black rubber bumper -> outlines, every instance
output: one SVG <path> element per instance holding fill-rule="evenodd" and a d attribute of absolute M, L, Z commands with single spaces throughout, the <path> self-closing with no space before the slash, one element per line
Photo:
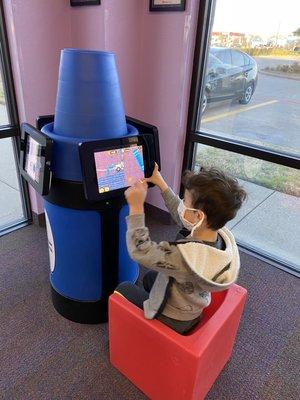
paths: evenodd
<path fill-rule="evenodd" d="M 108 321 L 108 299 L 93 302 L 85 301 L 78 301 L 67 298 L 61 295 L 51 287 L 52 300 L 54 307 L 59 314 L 68 319 L 74 322 L 85 324 L 94 324 L 103 323 Z"/>

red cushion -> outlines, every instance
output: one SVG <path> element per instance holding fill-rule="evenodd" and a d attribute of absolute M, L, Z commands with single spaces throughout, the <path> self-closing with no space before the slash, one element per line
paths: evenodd
<path fill-rule="evenodd" d="M 215 381 L 231 354 L 246 297 L 247 290 L 237 285 L 233 285 L 229 290 L 212 294 L 212 302 L 204 311 L 202 320 L 188 335 L 184 336 L 177 333 L 157 320 L 148 320 L 144 318 L 143 311 L 118 294 L 113 294 L 109 300 L 109 334 L 110 356 L 111 363 L 151 399 L 168 400 L 168 399 L 177 400 L 203 399 Z"/>

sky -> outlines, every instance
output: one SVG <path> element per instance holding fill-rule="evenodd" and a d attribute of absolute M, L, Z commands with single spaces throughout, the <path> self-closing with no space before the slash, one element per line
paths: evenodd
<path fill-rule="evenodd" d="M 214 32 L 235 32 L 259 35 L 263 37 L 267 37 L 279 34 L 280 35 L 287 36 L 300 27 L 300 0 L 216 0 L 216 8 L 213 29 Z"/>

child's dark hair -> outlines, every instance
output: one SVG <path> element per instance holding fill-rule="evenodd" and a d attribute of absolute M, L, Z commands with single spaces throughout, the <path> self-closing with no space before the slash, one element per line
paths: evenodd
<path fill-rule="evenodd" d="M 244 189 L 239 184 L 237 180 L 227 175 L 221 171 L 215 168 L 205 169 L 203 167 L 199 173 L 194 173 L 190 171 L 186 171 L 183 175 L 183 184 L 184 188 L 191 192 L 193 207 L 201 210 L 206 214 L 207 220 L 207 224 L 210 229 L 215 230 L 222 228 L 227 222 L 235 217 L 237 212 L 240 208 L 247 195 Z"/>

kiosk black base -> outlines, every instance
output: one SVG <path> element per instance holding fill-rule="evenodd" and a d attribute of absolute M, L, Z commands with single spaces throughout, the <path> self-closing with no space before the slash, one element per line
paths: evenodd
<path fill-rule="evenodd" d="M 68 319 L 74 322 L 86 324 L 94 324 L 103 323 L 108 321 L 108 299 L 93 302 L 83 301 L 78 301 L 72 300 L 61 295 L 51 287 L 51 292 L 52 300 L 54 307 L 59 314 Z"/>

